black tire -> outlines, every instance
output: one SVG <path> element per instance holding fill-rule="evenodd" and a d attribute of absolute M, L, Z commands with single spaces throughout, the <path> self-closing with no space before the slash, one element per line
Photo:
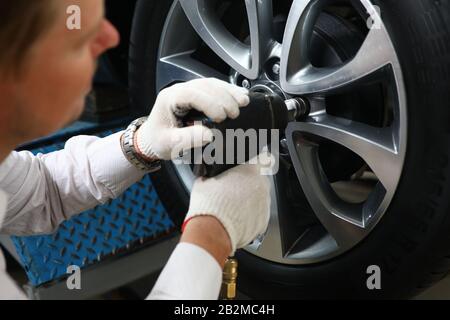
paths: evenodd
<path fill-rule="evenodd" d="M 154 102 L 157 94 L 155 85 L 156 67 L 156 61 L 161 33 L 168 13 L 173 1 L 160 1 L 138 0 L 136 5 L 131 34 L 129 60 L 129 81 L 130 103 L 131 112 L 135 117 L 140 116 L 147 115 L 150 107 Z M 189 195 L 179 181 L 173 165 L 170 163 L 164 163 L 161 170 L 151 176 L 154 185 L 160 198 L 173 221 L 176 225 L 181 225 L 184 215 L 186 214 L 189 200 Z"/>
<path fill-rule="evenodd" d="M 449 211 L 450 189 L 450 113 L 448 104 L 450 99 L 450 2 L 442 0 L 416 0 L 413 6 L 410 0 L 373 0 L 381 9 L 382 16 L 396 49 L 402 67 L 408 102 L 408 146 L 401 180 L 391 205 L 381 221 L 366 239 L 348 252 L 333 259 L 319 264 L 299 266 L 287 266 L 263 260 L 242 250 L 237 254 L 240 264 L 239 289 L 253 298 L 403 298 L 412 297 L 446 275 L 450 267 L 450 224 Z M 159 38 L 171 1 L 152 1 L 140 0 L 137 5 L 133 27 L 130 57 L 130 87 L 133 106 L 138 112 L 152 104 L 155 94 L 155 67 Z M 171 164 L 166 164 L 163 170 L 153 177 L 158 192 L 172 217 L 179 223 L 186 212 L 188 197 Z M 371 265 L 378 265 L 381 270 L 381 290 L 368 290 L 366 283 L 368 276 L 367 267 Z"/>
<path fill-rule="evenodd" d="M 144 0 L 137 1 L 133 20 L 130 40 L 129 63 L 128 69 L 129 73 L 130 107 L 134 115 L 147 115 L 150 107 L 153 103 L 156 96 L 155 78 L 156 72 L 156 62 L 161 33 L 165 22 L 166 17 L 172 3 L 172 1 L 151 1 Z"/>

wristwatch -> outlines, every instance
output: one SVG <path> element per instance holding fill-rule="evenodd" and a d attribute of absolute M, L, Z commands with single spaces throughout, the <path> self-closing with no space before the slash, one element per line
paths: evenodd
<path fill-rule="evenodd" d="M 137 168 L 141 170 L 146 171 L 150 173 L 157 171 L 161 168 L 161 161 L 151 159 L 139 153 L 135 141 L 135 136 L 136 132 L 139 128 L 147 119 L 147 117 L 143 117 L 133 121 L 127 128 L 124 132 L 121 137 L 121 146 L 123 153 L 127 160 Z"/>

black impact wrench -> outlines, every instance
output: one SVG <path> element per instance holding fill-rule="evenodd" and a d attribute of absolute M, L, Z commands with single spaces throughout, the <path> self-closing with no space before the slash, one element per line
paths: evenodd
<path fill-rule="evenodd" d="M 256 130 L 257 136 L 257 154 L 252 154 L 249 150 L 255 150 L 249 147 L 249 139 L 246 139 L 244 163 L 249 160 L 261 152 L 270 142 L 270 130 L 280 130 L 284 130 L 289 122 L 297 120 L 308 115 L 310 111 L 309 104 L 304 100 L 300 98 L 295 98 L 284 100 L 279 96 L 275 94 L 269 94 L 257 92 L 249 93 L 250 103 L 245 107 L 240 108 L 240 115 L 235 119 L 227 119 L 219 123 L 214 122 L 199 111 L 191 110 L 186 116 L 181 119 L 184 126 L 189 126 L 200 123 L 208 128 L 218 130 L 222 135 L 224 142 L 220 145 L 223 149 L 222 153 L 225 159 L 227 154 L 226 131 L 228 129 L 236 130 L 241 129 L 245 132 L 250 129 Z M 208 164 L 203 161 L 203 155 L 201 161 L 195 161 L 194 156 L 191 157 L 192 168 L 195 176 L 213 177 L 244 162 L 238 161 L 237 144 L 233 143 L 228 145 L 234 145 L 234 161 L 229 162 L 224 160 L 224 164 L 217 163 Z M 260 144 L 260 129 L 268 130 L 269 134 L 264 135 L 264 141 Z"/>

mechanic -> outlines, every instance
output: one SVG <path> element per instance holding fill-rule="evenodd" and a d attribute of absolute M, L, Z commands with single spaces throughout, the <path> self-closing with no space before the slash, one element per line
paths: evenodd
<path fill-rule="evenodd" d="M 74 121 L 82 112 L 86 96 L 91 89 L 97 59 L 104 51 L 117 45 L 119 41 L 118 31 L 104 18 L 104 0 L 17 0 L 0 2 L 0 161 L 0 234 L 20 236 L 53 233 L 61 222 L 118 196 L 147 173 L 158 168 L 159 160 L 170 160 L 177 152 L 190 146 L 192 140 L 195 147 L 212 141 L 210 129 L 200 126 L 177 128 L 176 114 L 191 108 L 198 109 L 216 121 L 238 116 L 239 108 L 249 104 L 248 90 L 214 79 L 202 79 L 172 86 L 159 94 L 149 117 L 132 136 L 137 143 L 134 153 L 126 152 L 121 132 L 102 139 L 91 136 L 80 136 L 70 139 L 63 150 L 44 155 L 12 151 L 20 144 L 51 133 Z M 267 228 L 269 216 L 269 186 L 267 177 L 260 175 L 259 165 L 244 164 L 215 178 L 196 180 L 192 190 L 189 208 L 182 237 L 148 298 L 153 299 L 217 299 L 221 284 L 222 268 L 227 257 L 249 243 Z M 0 299 L 19 299 L 26 298 L 6 272 L 5 261 L 0 251 Z M 74 4 L 80 6 L 82 15 L 81 30 L 70 30 L 66 27 L 67 7 Z"/>

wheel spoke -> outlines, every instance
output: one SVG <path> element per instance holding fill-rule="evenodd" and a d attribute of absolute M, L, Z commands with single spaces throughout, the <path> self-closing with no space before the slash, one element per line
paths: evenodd
<path fill-rule="evenodd" d="M 287 92 L 293 94 L 300 94 L 323 93 L 334 91 L 353 84 L 388 65 L 397 63 L 395 52 L 386 29 L 380 18 L 376 18 L 378 22 L 376 26 L 371 29 L 357 54 L 348 62 L 342 66 L 326 68 L 317 68 L 312 66 L 308 58 L 310 40 L 315 19 L 317 18 L 319 5 L 324 1 L 297 0 L 294 4 L 288 19 L 283 45 L 281 63 L 281 87 Z M 370 2 L 363 3 L 373 14 L 378 15 L 376 11 L 369 8 Z"/>
<path fill-rule="evenodd" d="M 383 128 L 376 128 L 357 122 L 324 114 L 312 118 L 307 122 L 291 124 L 291 130 L 324 138 L 337 143 L 349 149 L 354 152 L 364 160 L 374 172 L 387 191 L 391 191 L 395 188 L 399 172 L 401 172 L 401 158 L 398 153 L 396 139 L 391 127 Z"/>
<path fill-rule="evenodd" d="M 158 74 L 160 75 L 158 78 L 157 85 L 158 91 L 175 82 L 184 82 L 198 78 L 214 77 L 222 80 L 227 81 L 227 77 L 219 72 L 192 58 L 191 57 L 192 52 L 187 52 L 183 53 L 165 57 L 160 59 L 158 65 Z"/>
<path fill-rule="evenodd" d="M 183 9 L 191 24 L 201 38 L 218 56 L 230 66 L 241 74 L 250 79 L 255 79 L 259 76 L 260 64 L 263 60 L 262 55 L 269 42 L 271 32 L 272 0 L 265 1 L 251 0 L 246 0 L 246 5 L 249 22 L 251 41 L 251 45 L 247 45 L 242 42 L 231 34 L 222 23 L 217 15 L 214 11 L 214 5 L 215 1 L 207 0 L 180 0 Z"/>
<path fill-rule="evenodd" d="M 309 47 L 315 21 L 320 13 L 321 7 L 318 0 L 294 0 L 290 10 L 285 29 L 282 46 L 281 67 L 281 83 L 286 82 L 287 77 L 301 70 L 309 64 L 308 57 Z"/>
<path fill-rule="evenodd" d="M 273 11 L 272 4 L 272 0 L 246 0 L 247 15 L 248 17 L 251 43 L 252 63 L 260 68 L 261 64 L 263 63 L 269 48 L 272 43 Z"/>
<path fill-rule="evenodd" d="M 278 204 L 275 187 L 275 184 L 272 178 L 271 183 L 271 207 L 270 212 L 271 212 L 269 224 L 268 228 L 265 234 L 261 237 L 253 242 L 247 249 L 253 252 L 258 255 L 263 256 L 271 255 L 279 259 L 283 259 L 283 248 L 278 210 Z"/>
<path fill-rule="evenodd" d="M 365 228 L 360 205 L 354 205 L 345 203 L 339 199 L 330 186 L 325 175 L 322 170 L 318 158 L 318 151 L 317 147 L 311 144 L 304 143 L 296 137 L 291 126 L 288 130 L 287 134 L 294 138 L 288 140 L 288 144 L 291 154 L 297 154 L 291 157 L 299 180 L 306 196 L 317 217 L 325 228 L 333 238 L 339 247 L 344 248 L 352 246 L 361 240 L 368 231 Z"/>

